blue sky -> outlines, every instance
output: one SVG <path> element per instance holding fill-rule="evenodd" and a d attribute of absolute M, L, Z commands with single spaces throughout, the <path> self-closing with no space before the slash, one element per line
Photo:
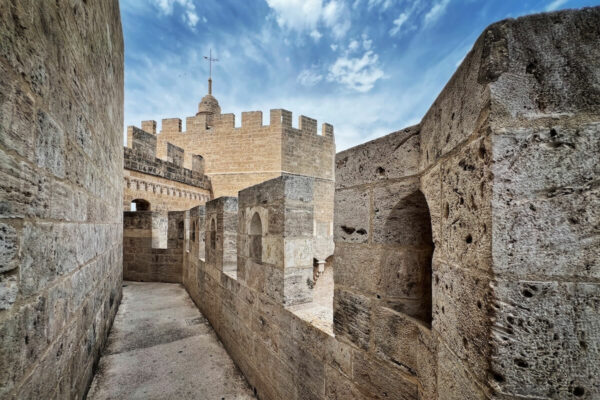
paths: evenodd
<path fill-rule="evenodd" d="M 125 125 L 140 125 L 140 120 L 155 119 L 159 125 L 162 118 L 195 116 L 198 102 L 207 92 L 208 64 L 203 58 L 212 47 L 213 55 L 221 60 L 213 66 L 213 94 L 219 100 L 223 113 L 236 113 L 236 126 L 240 124 L 242 111 L 262 110 L 264 123 L 268 123 L 268 111 L 272 108 L 284 108 L 294 112 L 294 127 L 300 114 L 334 125 L 338 151 L 419 122 L 483 29 L 489 24 L 502 19 L 538 12 L 597 5 L 599 1 L 573 0 L 419 0 L 121 0 L 121 10 L 125 41 Z"/>

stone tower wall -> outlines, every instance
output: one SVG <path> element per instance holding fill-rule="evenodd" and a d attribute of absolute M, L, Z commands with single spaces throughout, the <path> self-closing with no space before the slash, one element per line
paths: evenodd
<path fill-rule="evenodd" d="M 333 168 L 335 145 L 332 125 L 323 124 L 321 134 L 317 133 L 317 121 L 300 115 L 297 129 L 292 127 L 292 113 L 285 110 L 275 109 L 270 111 L 270 124 L 263 125 L 263 113 L 259 111 L 247 112 L 242 113 L 241 126 L 235 128 L 235 116 L 231 114 L 222 114 L 215 116 L 212 129 L 207 129 L 204 115 L 186 118 L 186 131 L 182 132 L 180 118 L 163 119 L 161 132 L 156 136 L 157 143 L 156 157 L 167 159 L 168 142 L 185 150 L 184 163 L 185 168 L 192 168 L 192 154 L 200 154 L 205 160 L 205 174 L 211 178 L 215 198 L 223 196 L 236 196 L 239 190 L 265 181 L 278 176 L 284 172 L 332 180 L 334 175 Z M 156 134 L 156 122 L 146 120 L 143 125 Z M 128 147 L 132 146 L 133 140 L 128 138 Z"/>
<path fill-rule="evenodd" d="M 77 0 L 68 2 L 30 1 L 0 1 L 0 398 L 39 399 L 45 398 L 82 399 L 92 377 L 93 369 L 121 299 L 122 250 L 123 88 L 123 42 L 118 1 L 85 2 Z"/>

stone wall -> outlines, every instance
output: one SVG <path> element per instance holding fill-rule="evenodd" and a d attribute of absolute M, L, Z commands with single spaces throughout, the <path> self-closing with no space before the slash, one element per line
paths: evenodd
<path fill-rule="evenodd" d="M 128 127 L 128 147 L 124 147 L 124 192 L 123 205 L 124 211 L 129 211 L 132 200 L 142 199 L 150 203 L 151 210 L 164 211 L 179 211 L 188 210 L 196 205 L 203 204 L 211 198 L 211 183 L 208 177 L 204 175 L 204 159 L 198 155 L 192 155 L 192 162 L 191 169 L 183 168 L 183 160 L 185 153 L 182 149 L 167 143 L 167 148 L 171 150 L 165 161 L 156 157 L 157 139 L 155 135 L 133 127 Z"/>
<path fill-rule="evenodd" d="M 242 113 L 241 126 L 235 127 L 235 116 L 231 114 L 214 115 L 212 127 L 207 128 L 205 114 L 187 118 L 185 132 L 181 131 L 181 119 L 163 119 L 162 129 L 157 136 L 157 157 L 167 159 L 168 142 L 185 150 L 183 165 L 187 168 L 192 168 L 192 154 L 201 154 L 205 161 L 205 173 L 211 178 L 215 197 L 228 196 L 237 196 L 238 191 L 278 176 L 283 172 L 317 177 L 332 181 L 335 144 L 332 125 L 323 124 L 323 134 L 317 134 L 317 121 L 300 115 L 297 129 L 292 127 L 292 113 L 286 110 L 276 109 L 270 111 L 270 124 L 263 125 L 263 113 L 259 111 Z M 156 121 L 144 121 L 146 127 L 156 133 Z M 129 148 L 135 143 L 132 133 L 128 142 Z M 130 127 L 131 133 L 138 128 Z"/>
<path fill-rule="evenodd" d="M 189 257 L 184 267 L 185 286 L 261 399 L 337 398 L 460 399 L 549 398 L 598 398 L 600 391 L 597 378 L 600 355 L 597 343 L 600 298 L 598 213 L 600 202 L 598 183 L 600 116 L 600 47 L 600 8 L 544 14 L 496 23 L 485 30 L 420 124 L 337 154 L 336 165 L 333 333 L 312 323 L 301 309 L 285 306 L 284 296 L 278 296 L 277 261 L 257 269 L 279 251 L 268 239 L 272 232 L 286 232 L 285 216 L 271 208 L 281 198 L 295 195 L 277 189 L 277 179 L 241 192 L 238 216 L 238 274 L 225 273 L 216 264 Z M 258 213 L 262 226 L 261 261 L 256 263 L 257 250 L 253 218 Z M 281 251 L 282 266 L 291 265 L 301 247 Z M 295 225 L 301 236 L 313 230 L 300 222 Z M 233 207 L 226 218 L 233 222 Z"/>
<path fill-rule="evenodd" d="M 310 282 L 313 277 L 313 234 L 314 208 L 313 199 L 315 182 L 314 178 L 284 174 L 283 176 L 240 191 L 237 231 L 237 279 L 251 289 L 268 297 L 278 303 L 286 306 L 310 302 L 312 298 Z"/>
<path fill-rule="evenodd" d="M 60 2 L 34 1 L 0 2 L 0 398 L 32 399 L 37 398 L 83 398 L 92 377 L 93 368 L 110 327 L 121 297 L 122 245 L 122 215 L 123 43 L 118 1 L 97 2 L 71 1 L 68 7 Z"/>
<path fill-rule="evenodd" d="M 184 257 L 185 221 L 186 212 L 170 212 L 165 216 L 162 212 L 142 211 L 124 212 L 123 225 L 123 279 L 127 280 L 151 282 L 171 282 L 178 283 L 182 281 L 182 270 Z M 164 235 L 165 239 L 157 237 Z"/>
<path fill-rule="evenodd" d="M 595 336 L 599 317 L 589 312 L 599 304 L 597 232 L 593 234 L 595 213 L 600 201 L 594 182 L 598 175 L 598 134 L 600 111 L 598 76 L 590 71 L 598 70 L 599 8 L 532 16 L 500 22 L 487 28 L 419 125 L 338 154 L 336 172 L 334 329 L 338 338 L 407 367 L 418 379 L 424 398 L 462 399 L 519 397 L 554 398 L 594 398 L 600 395 L 595 377 L 600 353 L 577 338 Z M 415 197 L 410 198 L 417 190 L 424 195 L 429 213 L 434 251 L 432 263 L 432 328 L 405 307 L 419 285 L 412 281 L 423 273 L 421 261 L 392 253 L 391 242 L 415 255 L 402 236 L 422 237 L 414 218 Z M 401 306 L 391 306 L 385 291 L 403 289 Z M 361 273 L 367 262 L 378 267 Z"/>

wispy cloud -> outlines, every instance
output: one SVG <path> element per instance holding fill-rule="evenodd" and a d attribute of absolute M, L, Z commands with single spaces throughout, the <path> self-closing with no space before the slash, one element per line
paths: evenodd
<path fill-rule="evenodd" d="M 328 80 L 339 83 L 349 88 L 359 92 L 366 92 L 372 89 L 376 82 L 385 76 L 383 72 L 379 67 L 378 62 L 378 55 L 369 50 L 364 53 L 362 57 L 356 57 L 340 56 L 329 68 Z"/>
<path fill-rule="evenodd" d="M 424 26 L 428 26 L 432 25 L 440 19 L 444 15 L 449 4 L 451 0 L 440 0 L 435 2 L 429 11 L 425 14 L 424 19 Z"/>
<path fill-rule="evenodd" d="M 545 9 L 545 11 L 552 11 L 556 10 L 566 3 L 568 1 L 566 0 L 555 0 L 549 3 Z"/>
<path fill-rule="evenodd" d="M 194 28 L 197 24 L 200 19 L 196 11 L 196 8 L 193 0 L 153 0 L 154 3 L 164 15 L 172 15 L 174 11 L 174 6 L 177 4 L 183 8 L 182 18 L 186 24 L 192 28 Z"/>
<path fill-rule="evenodd" d="M 391 36 L 395 36 L 400 31 L 407 21 L 409 16 L 406 12 L 402 12 L 399 16 L 399 17 L 394 20 L 393 23 L 394 26 L 389 32 Z"/>
<path fill-rule="evenodd" d="M 343 2 L 338 0 L 331 0 L 324 4 L 322 0 L 266 0 L 268 6 L 272 9 L 275 14 L 277 23 L 281 28 L 300 33 L 307 32 L 315 39 L 317 35 L 320 40 L 321 34 L 317 29 L 320 26 L 327 28 L 335 38 L 341 38 L 347 33 L 351 26 L 350 15 L 349 11 Z M 319 36 L 314 33 L 319 32 Z"/>
<path fill-rule="evenodd" d="M 296 79 L 302 85 L 308 87 L 316 86 L 315 85 L 323 80 L 323 75 L 317 72 L 317 67 L 311 67 L 313 68 L 302 70 Z"/>

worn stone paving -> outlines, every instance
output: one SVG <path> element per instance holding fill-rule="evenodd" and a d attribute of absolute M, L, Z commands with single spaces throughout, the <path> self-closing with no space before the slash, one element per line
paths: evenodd
<path fill-rule="evenodd" d="M 250 399 L 254 397 L 246 381 L 229 356 L 208 322 L 197 309 L 182 286 L 178 284 L 130 282 L 123 283 L 123 298 L 87 398 L 92 400 L 109 399 Z"/>

